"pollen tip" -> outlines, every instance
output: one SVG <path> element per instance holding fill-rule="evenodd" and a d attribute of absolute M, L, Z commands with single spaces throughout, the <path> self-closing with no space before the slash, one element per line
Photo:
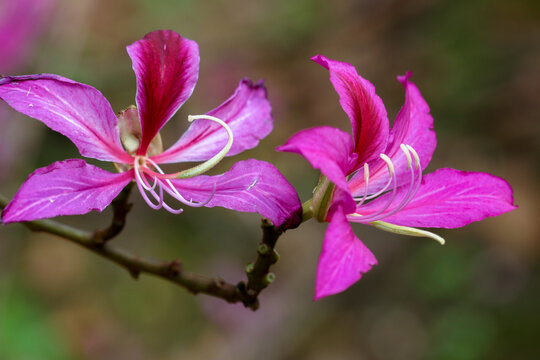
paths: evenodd
<path fill-rule="evenodd" d="M 411 166 L 412 164 L 412 160 L 410 152 L 407 146 L 408 145 L 402 144 L 400 146 L 401 149 L 404 153 L 406 157 L 407 161 L 407 165 L 406 169 L 408 170 Z"/>
<path fill-rule="evenodd" d="M 415 160 L 415 169 L 421 168 L 420 167 L 420 161 L 418 153 L 415 150 L 412 146 L 408 145 L 406 145 L 408 149 L 409 149 L 413 156 Z"/>
<path fill-rule="evenodd" d="M 391 159 L 385 154 L 380 154 L 380 158 L 386 162 L 390 175 L 391 176 L 393 176 L 395 172 L 394 170 L 394 166 Z"/>
<path fill-rule="evenodd" d="M 369 181 L 369 167 L 368 163 L 365 163 L 364 166 L 364 179 L 366 183 Z"/>

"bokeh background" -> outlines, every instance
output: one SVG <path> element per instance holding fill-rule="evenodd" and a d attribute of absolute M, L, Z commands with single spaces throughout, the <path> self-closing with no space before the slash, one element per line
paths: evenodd
<path fill-rule="evenodd" d="M 66 241 L 50 235 L 31 233 L 21 225 L 0 226 L 0 360 L 127 359 L 175 359 L 416 360 L 540 359 L 540 195 L 540 2 L 533 0 L 377 0 L 276 0 L 270 1 L 236 0 L 221 1 L 169 0 L 0 0 L 0 74 L 56 73 L 99 88 L 117 111 L 134 103 L 135 79 L 125 47 L 151 30 L 170 28 L 199 43 L 201 56 L 200 79 L 192 97 L 162 132 L 165 144 L 172 144 L 187 127 L 186 115 L 205 113 L 231 95 L 241 77 L 265 78 L 275 118 L 275 129 L 257 148 L 223 162 L 215 173 L 228 169 L 237 159 L 254 158 L 273 162 L 296 187 L 303 201 L 309 198 L 318 176 L 301 157 L 272 150 L 296 131 L 311 126 L 332 125 L 349 131 L 349 122 L 340 107 L 325 70 L 308 59 L 318 53 L 356 65 L 359 73 L 374 83 L 392 119 L 403 103 L 403 90 L 395 78 L 409 69 L 432 109 L 439 145 L 428 171 L 440 167 L 489 172 L 508 179 L 515 191 L 517 211 L 460 229 L 437 231 L 448 240 L 444 248 L 431 240 L 394 235 L 358 225 L 353 230 L 377 256 L 379 264 L 347 292 L 313 303 L 314 275 L 325 226 L 311 221 L 280 238 L 277 248 L 282 258 L 274 268 L 277 281 L 261 294 L 261 309 L 255 312 L 202 295 L 196 296 L 161 280 L 143 276 L 134 282 L 124 270 Z M 190 270 L 236 282 L 242 279 L 245 264 L 253 259 L 260 234 L 258 216 L 219 209 L 188 209 L 180 216 L 151 210 L 133 193 L 134 207 L 125 230 L 115 242 L 146 256 L 167 259 L 178 258 Z M 11 198 L 31 170 L 63 159 L 79 157 L 75 147 L 65 138 L 0 104 L 0 193 Z M 65 218 L 61 221 L 89 229 L 101 227 L 111 221 L 108 209 L 104 213 Z"/>

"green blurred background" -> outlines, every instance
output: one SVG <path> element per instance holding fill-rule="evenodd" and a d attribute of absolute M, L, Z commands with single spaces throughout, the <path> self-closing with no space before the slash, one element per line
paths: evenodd
<path fill-rule="evenodd" d="M 273 162 L 296 187 L 303 201 L 309 197 L 319 175 L 300 157 L 272 150 L 299 129 L 326 124 L 349 130 L 349 122 L 339 105 L 326 70 L 308 60 L 317 53 L 356 65 L 357 71 L 375 85 L 393 119 L 403 102 L 403 90 L 394 77 L 409 70 L 431 107 L 439 144 L 428 171 L 441 167 L 489 172 L 507 179 L 514 188 L 517 211 L 456 230 L 437 232 L 448 240 L 444 248 L 431 240 L 392 235 L 359 225 L 353 229 L 378 258 L 380 264 L 344 294 L 312 302 L 315 271 L 325 226 L 312 221 L 280 238 L 277 248 L 282 258 L 273 269 L 278 278 L 261 296 L 261 309 L 255 312 L 202 295 L 196 296 L 161 280 L 144 276 L 134 282 L 124 270 L 64 240 L 49 235 L 32 233 L 19 224 L 0 228 L 0 360 L 137 359 L 288 359 L 293 360 L 540 359 L 540 189 L 540 2 L 533 0 L 354 1 L 292 0 L 257 1 L 133 0 L 58 0 L 32 50 L 15 73 L 56 73 L 99 88 L 117 111 L 134 103 L 135 81 L 125 47 L 155 29 L 172 29 L 199 43 L 201 58 L 200 77 L 195 93 L 162 132 L 165 144 L 171 145 L 187 126 L 187 115 L 206 113 L 231 95 L 241 77 L 265 78 L 275 118 L 275 130 L 255 149 L 225 160 L 214 173 L 226 170 L 238 159 L 255 158 Z M 180 258 L 187 269 L 235 282 L 243 279 L 243 266 L 254 258 L 260 235 L 258 216 L 219 209 L 188 209 L 180 216 L 150 210 L 135 192 L 131 198 L 135 204 L 125 231 L 114 241 L 142 255 L 165 259 Z M 65 138 L 10 110 L 7 118 L 13 149 L 12 164 L 3 167 L 0 193 L 11 197 L 31 170 L 63 159 L 79 157 L 75 147 Z M 108 209 L 104 213 L 61 219 L 68 223 L 93 230 L 110 222 Z"/>

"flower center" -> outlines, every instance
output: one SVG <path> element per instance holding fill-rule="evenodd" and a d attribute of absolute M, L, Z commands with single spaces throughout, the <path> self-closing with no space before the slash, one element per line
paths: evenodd
<path fill-rule="evenodd" d="M 394 233 L 420 237 L 427 237 L 435 240 L 444 246 L 445 240 L 438 235 L 425 230 L 388 223 L 380 220 L 395 214 L 403 209 L 406 205 L 410 203 L 417 193 L 421 184 L 422 178 L 422 169 L 419 157 L 416 151 L 409 145 L 401 143 L 400 148 L 404 153 L 407 163 L 406 170 L 410 170 L 410 182 L 407 191 L 399 200 L 395 201 L 398 184 L 394 164 L 390 158 L 384 154 L 380 154 L 381 159 L 385 162 L 387 166 L 389 179 L 385 186 L 380 190 L 373 194 L 369 194 L 369 168 L 367 163 L 363 165 L 364 171 L 364 183 L 365 187 L 363 196 L 354 198 L 357 203 L 356 212 L 348 215 L 348 219 L 354 222 L 367 223 L 382 230 Z M 364 204 L 366 200 L 370 200 L 390 191 L 391 194 L 386 202 L 379 209 L 368 215 L 363 215 L 358 213 L 360 207 Z"/>
<path fill-rule="evenodd" d="M 188 118 L 189 122 L 200 119 L 204 119 L 216 122 L 222 126 L 226 131 L 228 135 L 228 142 L 221 151 L 208 160 L 198 165 L 186 170 L 171 174 L 166 174 L 157 163 L 147 156 L 135 156 L 133 163 L 136 183 L 141 194 L 146 203 L 153 209 L 157 210 L 163 207 L 171 213 L 178 214 L 182 212 L 183 208 L 175 209 L 171 208 L 164 200 L 164 194 L 166 193 L 183 204 L 194 207 L 201 207 L 207 204 L 212 198 L 215 192 L 216 184 L 214 184 L 214 189 L 209 198 L 201 202 L 195 202 L 191 199 L 188 200 L 178 192 L 171 179 L 185 179 L 194 177 L 203 174 L 218 164 L 224 158 L 231 148 L 233 141 L 233 135 L 229 126 L 222 120 L 213 116 L 207 115 L 188 116 Z M 148 195 L 149 193 L 153 200 Z"/>
<path fill-rule="evenodd" d="M 357 205 L 357 210 L 367 201 L 375 198 L 386 192 L 391 192 L 387 202 L 376 211 L 368 215 L 363 216 L 357 213 L 348 215 L 357 217 L 355 220 L 356 222 L 367 223 L 380 220 L 390 216 L 398 212 L 406 206 L 415 196 L 420 186 L 422 178 L 422 169 L 419 157 L 414 148 L 409 145 L 401 144 L 400 148 L 403 152 L 406 158 L 407 164 L 406 169 L 410 171 L 410 181 L 408 189 L 404 196 L 394 205 L 398 186 L 394 163 L 386 154 L 380 154 L 381 159 L 386 163 L 389 178 L 385 186 L 380 190 L 373 194 L 369 194 L 369 180 L 370 178 L 369 167 L 366 162 L 363 167 L 364 171 L 364 196 L 356 197 Z"/>

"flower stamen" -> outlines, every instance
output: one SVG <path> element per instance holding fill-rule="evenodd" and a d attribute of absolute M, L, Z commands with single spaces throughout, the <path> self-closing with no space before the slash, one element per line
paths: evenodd
<path fill-rule="evenodd" d="M 377 218 L 381 214 L 388 209 L 388 208 L 392 203 L 395 197 L 397 188 L 397 182 L 395 174 L 394 166 L 391 159 L 385 154 L 380 154 L 381 159 L 386 162 L 390 178 L 393 183 L 392 195 L 390 196 L 390 200 L 380 209 L 374 213 L 365 218 L 370 219 Z M 370 221 L 368 220 L 364 220 L 364 217 L 362 217 L 361 222 Z M 361 215 L 358 214 L 359 216 L 363 216 Z M 353 214 L 353 216 L 357 214 Z"/>
<path fill-rule="evenodd" d="M 164 188 L 170 195 L 179 201 L 186 205 L 193 207 L 201 207 L 207 204 L 212 198 L 215 193 L 216 189 L 216 184 L 214 184 L 214 188 L 212 193 L 209 198 L 202 202 L 194 202 L 191 200 L 186 200 L 178 191 L 172 183 L 170 179 L 166 178 L 162 178 L 164 179 L 160 179 L 160 187 L 163 187 L 162 180 L 164 180 L 168 186 Z M 146 160 L 158 171 L 160 175 L 165 175 L 163 170 L 159 167 L 157 163 L 150 159 Z M 146 167 L 144 171 L 150 170 L 153 174 L 154 172 L 147 168 Z"/>
<path fill-rule="evenodd" d="M 416 151 L 410 145 L 402 144 L 401 143 L 400 148 L 403 152 L 406 158 L 407 164 L 406 169 L 410 171 L 410 181 L 408 190 L 399 203 L 399 204 L 394 207 L 390 211 L 386 212 L 395 199 L 397 188 L 397 181 L 392 161 L 386 154 L 381 154 L 380 157 L 386 162 L 390 178 L 388 184 L 376 194 L 362 197 L 357 205 L 357 210 L 366 200 L 371 199 L 386 191 L 389 183 L 393 181 L 393 185 L 392 194 L 386 204 L 374 213 L 364 216 L 357 213 L 348 215 L 356 218 L 355 221 L 365 223 L 371 223 L 390 216 L 396 213 L 402 209 L 413 199 L 417 192 L 421 183 L 422 174 L 422 170 L 419 157 Z M 367 194 L 368 183 L 366 182 L 366 187 L 365 194 Z M 354 199 L 357 201 L 360 199 L 356 198 Z M 418 170 L 418 174 L 416 174 L 416 170 Z"/>
<path fill-rule="evenodd" d="M 213 197 L 216 191 L 216 183 L 211 194 L 205 201 L 197 202 L 185 199 L 178 191 L 172 182 L 156 162 L 148 158 L 141 156 L 136 156 L 133 164 L 137 186 L 146 203 L 153 209 L 157 210 L 163 207 L 168 211 L 175 214 L 180 214 L 183 210 L 182 208 L 174 209 L 167 204 L 164 200 L 164 192 L 166 192 L 175 199 L 185 205 L 193 207 L 201 207 L 207 205 Z M 153 178 L 153 186 L 148 181 L 147 176 Z M 146 193 L 148 192 L 157 202 L 157 204 L 152 201 L 150 197 Z M 147 165 L 153 167 L 157 172 L 150 169 Z M 156 189 L 159 185 L 159 195 Z"/>
<path fill-rule="evenodd" d="M 353 199 L 360 202 L 357 204 L 357 207 L 361 206 L 367 199 L 368 198 L 369 180 L 369 167 L 368 163 L 365 163 L 363 167 L 364 167 L 364 179 L 365 189 L 364 194 L 362 197 Z M 386 188 L 389 185 L 387 184 Z"/>
<path fill-rule="evenodd" d="M 191 122 L 195 120 L 202 119 L 210 120 L 215 122 L 222 126 L 226 131 L 228 136 L 228 140 L 224 148 L 213 157 L 205 162 L 194 167 L 180 172 L 176 174 L 176 178 L 190 178 L 202 174 L 206 172 L 215 166 L 224 158 L 231 148 L 233 143 L 233 135 L 232 131 L 228 125 L 222 120 L 216 117 L 208 115 L 195 115 L 197 116 L 190 115 L 188 117 L 188 121 Z"/>

